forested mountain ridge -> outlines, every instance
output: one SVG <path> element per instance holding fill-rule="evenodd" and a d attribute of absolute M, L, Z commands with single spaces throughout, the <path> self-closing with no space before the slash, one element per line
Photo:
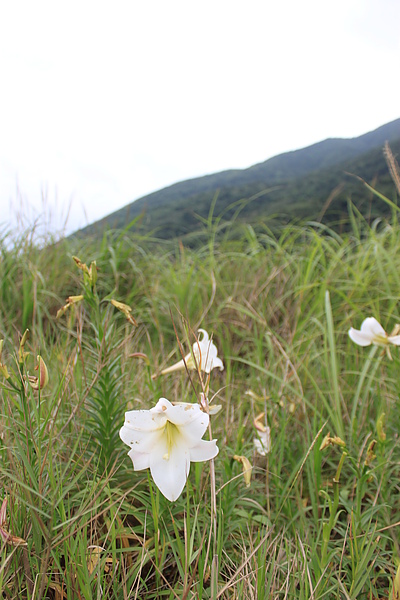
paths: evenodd
<path fill-rule="evenodd" d="M 206 217 L 216 193 L 218 197 L 215 214 L 222 214 L 228 219 L 233 213 L 229 207 L 243 199 L 243 208 L 239 217 L 252 221 L 276 216 L 286 221 L 295 218 L 316 219 L 323 214 L 325 219 L 338 220 L 346 209 L 349 196 L 362 210 L 369 202 L 364 188 L 356 178 L 349 177 L 349 173 L 375 183 L 383 193 L 390 194 L 390 178 L 383 153 L 384 142 L 389 141 L 394 154 L 400 153 L 400 118 L 373 131 L 352 139 L 328 139 L 305 148 L 281 154 L 243 170 L 229 170 L 179 182 L 141 198 L 76 233 L 97 235 L 107 228 L 123 228 L 137 216 L 142 215 L 138 228 L 143 232 L 153 231 L 158 238 L 169 238 L 183 236 L 196 230 L 200 223 L 198 216 Z M 368 216 L 378 216 L 383 209 L 382 203 L 376 202 L 368 207 Z M 244 200 L 259 196 L 246 204 Z M 331 196 L 333 201 L 326 205 Z"/>

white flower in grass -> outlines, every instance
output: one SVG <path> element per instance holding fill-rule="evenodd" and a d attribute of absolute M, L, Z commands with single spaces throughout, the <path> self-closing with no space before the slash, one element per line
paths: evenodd
<path fill-rule="evenodd" d="M 133 462 L 135 471 L 150 468 L 151 474 L 155 483 L 162 493 L 168 500 L 173 501 L 179 497 L 185 485 L 190 469 L 190 462 L 200 462 L 210 460 L 218 454 L 219 450 L 216 444 L 216 440 L 208 441 L 201 439 L 207 429 L 209 421 L 209 416 L 203 412 L 198 404 L 182 403 L 175 406 L 166 399 L 162 397 L 153 409 L 147 410 L 134 410 L 126 413 L 124 426 L 120 429 L 120 437 L 131 449 L 128 454 Z"/>
<path fill-rule="evenodd" d="M 198 333 L 202 334 L 202 338 L 195 341 L 193 345 L 192 352 L 185 356 L 186 357 L 173 365 L 161 371 L 161 375 L 185 368 L 185 364 L 188 369 L 198 369 L 207 373 L 210 373 L 212 369 L 217 368 L 223 371 L 224 367 L 222 360 L 218 356 L 217 348 L 205 330 L 199 328 Z"/>
<path fill-rule="evenodd" d="M 271 434 L 270 427 L 264 423 L 266 423 L 266 416 L 264 412 L 260 412 L 253 422 L 257 432 L 258 437 L 253 440 L 255 450 L 258 454 L 262 456 L 266 456 L 270 452 L 271 446 Z"/>
<path fill-rule="evenodd" d="M 349 336 L 357 345 L 364 346 L 368 346 L 372 344 L 386 347 L 390 344 L 398 346 L 400 345 L 400 335 L 397 335 L 400 326 L 396 326 L 392 334 L 388 335 L 378 321 L 373 317 L 368 317 L 362 322 L 360 330 L 357 330 L 352 327 L 349 331 Z"/>
<path fill-rule="evenodd" d="M 260 431 L 257 433 L 258 437 L 254 439 L 254 447 L 257 453 L 261 456 L 266 456 L 270 452 L 271 446 L 270 428 L 267 426 L 265 431 Z"/>

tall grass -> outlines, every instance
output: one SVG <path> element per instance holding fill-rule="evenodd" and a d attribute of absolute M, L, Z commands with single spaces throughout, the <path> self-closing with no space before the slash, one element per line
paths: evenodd
<path fill-rule="evenodd" d="M 1 383 L 0 474 L 3 498 L 8 497 L 5 531 L 26 541 L 26 545 L 12 545 L 8 539 L 1 545 L 0 586 L 4 598 L 113 598 L 297 598 L 389 598 L 399 559 L 399 374 L 400 358 L 396 347 L 391 361 L 378 349 L 360 348 L 351 343 L 346 331 L 374 315 L 389 332 L 399 321 L 400 263 L 400 235 L 396 221 L 368 224 L 351 208 L 352 230 L 343 237 L 318 223 L 287 227 L 275 234 L 265 227 L 256 233 L 248 224 L 233 242 L 211 217 L 207 223 L 209 242 L 197 250 L 166 243 L 160 246 L 127 232 L 106 234 L 100 242 L 65 240 L 42 249 L 24 240 L 13 246 L 1 239 L 0 330 L 4 343 L 1 361 L 12 376 Z M 165 377 L 151 378 L 165 366 L 181 358 L 176 332 L 187 352 L 200 325 L 212 333 L 226 370 L 211 373 L 211 392 L 223 409 L 211 419 L 221 454 L 215 459 L 217 516 L 215 555 L 210 540 L 212 516 L 209 466 L 193 463 L 186 489 L 177 502 L 169 503 L 159 492 L 146 471 L 136 473 L 117 434 L 126 410 L 152 407 L 162 395 L 172 401 L 194 402 L 202 386 L 195 376 L 191 385 L 184 371 Z M 253 441 L 257 434 L 252 420 L 262 411 L 271 429 L 271 451 L 264 457 L 255 453 Z M 50 377 L 50 385 L 36 393 L 27 383 L 27 375 L 33 375 L 38 353 L 45 359 Z M 98 266 L 98 280 L 94 286 L 74 264 L 73 255 Z M 112 297 L 132 307 L 137 328 L 109 304 Z M 254 466 L 250 487 L 246 487 L 241 466 L 232 456 L 246 456 Z M 78 293 L 85 297 L 56 320 L 57 310 Z M 18 351 L 24 329 L 31 330 L 22 361 Z M 342 439 L 320 449 L 326 434 Z"/>

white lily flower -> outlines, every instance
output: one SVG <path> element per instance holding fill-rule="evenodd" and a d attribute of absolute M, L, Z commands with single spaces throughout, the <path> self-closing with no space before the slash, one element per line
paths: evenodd
<path fill-rule="evenodd" d="M 185 368 L 185 363 L 188 369 L 198 369 L 207 373 L 210 373 L 212 369 L 217 368 L 223 371 L 224 367 L 222 360 L 217 356 L 218 352 L 216 347 L 212 340 L 204 329 L 199 329 L 197 333 L 202 334 L 202 339 L 198 339 L 193 345 L 192 352 L 185 356 L 186 357 L 173 365 L 161 371 L 161 375 Z"/>
<path fill-rule="evenodd" d="M 131 449 L 128 454 L 133 462 L 135 471 L 150 468 L 151 474 L 155 483 L 162 493 L 168 500 L 173 501 L 179 497 L 185 485 L 190 469 L 190 462 L 200 462 L 210 460 L 218 454 L 219 450 L 216 444 L 216 440 L 208 441 L 201 439 L 209 425 L 209 415 L 203 412 L 198 404 L 182 403 L 175 406 L 166 399 L 162 397 L 153 409 L 147 410 L 135 410 L 125 413 L 125 422 L 120 431 L 120 437 Z"/>
<path fill-rule="evenodd" d="M 270 427 L 266 426 L 265 431 L 258 431 L 258 437 L 254 439 L 254 447 L 257 453 L 261 456 L 265 456 L 269 453 L 271 448 Z"/>
<path fill-rule="evenodd" d="M 369 317 L 364 320 L 359 331 L 351 327 L 348 333 L 353 342 L 360 346 L 368 346 L 372 344 L 380 346 L 387 346 L 391 344 L 398 346 L 400 345 L 400 335 L 395 335 L 399 332 L 397 325 L 392 335 L 387 334 L 380 323 L 373 317 Z"/>

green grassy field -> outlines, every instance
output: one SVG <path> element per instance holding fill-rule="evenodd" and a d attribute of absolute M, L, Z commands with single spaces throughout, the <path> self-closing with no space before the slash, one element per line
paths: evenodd
<path fill-rule="evenodd" d="M 400 234 L 395 207 L 391 221 L 368 224 L 350 208 L 351 233 L 343 237 L 319 224 L 286 227 L 274 235 L 266 228 L 257 234 L 245 225 L 234 242 L 209 217 L 207 245 L 195 250 L 170 243 L 156 244 L 126 232 L 109 234 L 100 241 L 64 241 L 41 250 L 28 235 L 21 235 L 13 246 L 5 233 L 1 241 L 0 282 L 1 392 L 0 471 L 3 508 L 0 512 L 1 559 L 0 584 L 3 598 L 108 599 L 160 598 L 199 599 L 371 599 L 399 598 L 400 585 L 394 582 L 399 563 L 400 475 L 400 349 L 392 345 L 390 357 L 380 346 L 359 347 L 348 338 L 349 327 L 359 328 L 365 317 L 375 316 L 389 334 L 400 320 Z M 210 417 L 213 438 L 218 440 L 219 454 L 213 461 L 192 463 L 187 483 L 179 499 L 169 502 L 156 487 L 148 470 L 135 471 L 119 434 L 127 410 L 152 408 L 162 396 L 173 402 L 197 403 L 203 391 L 221 410 Z M 155 376 L 180 359 L 190 351 L 200 326 L 211 334 L 225 368 L 205 375 L 194 370 Z M 263 457 L 255 450 L 255 421 L 270 428 L 271 450 Z M 111 298 L 130 306 L 136 325 L 111 303 Z M 243 464 L 233 456 L 246 457 L 252 466 L 250 483 L 243 476 Z M 47 367 L 50 382 L 43 388 L 44 372 L 35 371 L 39 354 Z M 80 295 L 83 300 L 66 302 L 66 298 Z M 27 328 L 30 334 L 21 347 L 21 338 Z M 28 376 L 40 379 L 32 388 Z M 68 304 L 63 314 L 56 318 L 58 309 Z M 74 255 L 88 266 L 76 265 Z"/>

